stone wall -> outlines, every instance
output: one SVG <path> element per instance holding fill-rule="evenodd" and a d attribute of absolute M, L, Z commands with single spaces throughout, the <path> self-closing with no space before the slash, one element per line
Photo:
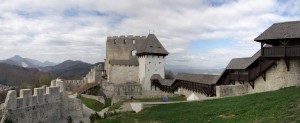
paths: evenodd
<path fill-rule="evenodd" d="M 254 93 L 268 91 L 277 90 L 281 88 L 293 86 L 300 86 L 300 59 L 298 58 L 291 58 L 290 61 L 290 68 L 288 72 L 285 64 L 284 59 L 280 59 L 280 60 L 276 62 L 276 65 L 274 65 L 266 71 L 266 81 L 264 81 L 262 77 L 258 77 L 254 82 L 255 82 L 254 90 L 249 84 L 248 88 L 248 92 L 250 93 Z"/>
<path fill-rule="evenodd" d="M 266 71 L 266 80 L 265 80 L 260 76 L 254 80 L 254 90 L 251 85 L 247 82 L 246 81 L 244 85 L 240 85 L 237 81 L 236 83 L 235 81 L 236 85 L 230 85 L 218 86 L 216 87 L 216 91 L 217 97 L 232 96 L 255 93 L 262 92 L 277 90 L 282 88 L 294 86 L 300 86 L 300 59 L 298 58 L 290 58 L 290 68 L 288 72 L 285 64 L 284 59 L 281 59 L 274 65 Z"/>
<path fill-rule="evenodd" d="M 82 80 L 62 80 L 65 84 L 65 91 L 70 91 L 74 90 L 87 83 L 86 81 Z"/>
<path fill-rule="evenodd" d="M 62 118 L 66 118 L 66 114 L 72 116 L 83 117 L 82 109 L 82 105 L 79 99 L 71 99 L 64 95 L 61 87 L 59 86 L 53 86 L 49 87 L 34 88 L 34 92 L 32 96 L 32 89 L 20 89 L 20 97 L 17 97 L 17 94 L 15 90 L 8 91 L 5 102 L 2 106 L 4 114 L 3 119 L 2 117 L 1 122 L 3 122 L 5 118 L 9 118 L 13 120 L 14 123 L 35 123 L 39 122 L 48 123 L 52 123 Z M 55 85 L 60 85 L 59 83 Z"/>
<path fill-rule="evenodd" d="M 102 64 L 95 66 L 92 68 L 91 69 L 87 75 L 81 80 L 72 80 L 56 79 L 51 81 L 54 82 L 63 82 L 64 84 L 64 90 L 67 91 L 71 91 L 76 89 L 88 83 L 96 82 L 100 83 L 102 79 L 102 76 L 101 67 L 104 67 L 100 65 Z"/>
<path fill-rule="evenodd" d="M 180 95 L 184 95 L 187 99 L 193 92 L 199 99 L 200 100 L 204 100 L 212 97 L 207 97 L 207 96 L 201 93 L 199 93 L 189 90 L 182 88 L 178 88 L 177 92 L 175 92 L 173 93 Z"/>
<path fill-rule="evenodd" d="M 132 56 L 131 53 L 133 51 L 137 49 L 137 48 L 141 43 L 140 39 L 144 39 L 147 37 L 143 36 L 135 36 L 130 35 L 126 36 L 119 36 L 107 37 L 106 46 L 106 54 L 105 67 L 105 71 L 106 69 L 108 75 L 109 71 L 109 68 L 108 70 L 109 62 L 111 59 L 122 60 L 128 60 L 136 56 Z"/>
<path fill-rule="evenodd" d="M 139 67 L 137 66 L 120 65 L 110 65 L 110 72 L 109 76 L 108 81 L 115 84 L 120 84 L 128 82 L 138 82 L 139 80 L 139 76 L 138 78 L 139 72 L 138 74 Z"/>
<path fill-rule="evenodd" d="M 234 96 L 238 96 L 248 94 L 248 85 L 246 84 L 242 84 L 244 85 L 224 85 L 216 86 L 216 97 L 223 97 Z"/>

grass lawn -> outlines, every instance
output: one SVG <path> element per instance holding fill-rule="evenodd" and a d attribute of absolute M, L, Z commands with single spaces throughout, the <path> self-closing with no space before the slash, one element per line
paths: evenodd
<path fill-rule="evenodd" d="M 231 97 L 220 99 L 208 100 L 200 102 L 178 103 L 179 104 L 162 105 L 149 108 L 146 109 L 137 114 L 129 112 L 119 114 L 115 116 L 102 120 L 101 123 L 112 122 L 117 122 L 126 123 L 137 122 L 141 123 L 154 122 L 179 123 L 197 123 L 214 122 L 229 123 L 233 122 L 240 123 L 251 123 L 256 122 L 260 123 L 279 122 L 300 122 L 300 88 L 294 87 L 290 87 L 292 88 L 287 88 L 276 91 L 254 94 L 243 96 L 235 97 Z"/>
<path fill-rule="evenodd" d="M 80 96 L 79 98 L 82 102 L 82 103 L 88 107 L 89 108 L 97 112 L 102 110 L 105 106 L 104 104 L 96 100 L 87 98 Z"/>

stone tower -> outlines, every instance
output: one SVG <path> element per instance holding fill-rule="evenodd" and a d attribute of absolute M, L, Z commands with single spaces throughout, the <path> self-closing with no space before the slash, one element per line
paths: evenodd
<path fill-rule="evenodd" d="M 158 74 L 162 77 L 164 78 L 165 76 L 165 56 L 169 55 L 168 54 L 168 51 L 164 48 L 160 42 L 156 37 L 154 34 L 149 34 L 146 39 L 144 43 L 137 49 L 136 56 L 138 57 L 139 67 L 139 82 L 142 84 L 143 90 L 151 90 L 151 83 L 150 79 L 153 74 Z"/>

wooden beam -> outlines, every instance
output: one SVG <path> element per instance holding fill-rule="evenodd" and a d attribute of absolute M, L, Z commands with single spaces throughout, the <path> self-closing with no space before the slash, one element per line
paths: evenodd
<path fill-rule="evenodd" d="M 287 68 L 287 71 L 289 71 L 290 65 L 289 60 L 290 62 L 289 58 L 284 58 L 284 61 Z"/>
<path fill-rule="evenodd" d="M 261 75 L 261 76 L 265 82 L 266 80 L 266 72 L 264 71 Z"/>
<path fill-rule="evenodd" d="M 252 88 L 253 90 L 254 88 L 254 81 L 248 81 L 248 82 Z"/>

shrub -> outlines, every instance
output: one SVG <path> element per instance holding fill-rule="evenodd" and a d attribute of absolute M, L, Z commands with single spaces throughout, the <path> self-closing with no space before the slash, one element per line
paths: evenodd
<path fill-rule="evenodd" d="M 6 118 L 4 121 L 4 123 L 13 123 L 13 122 L 10 118 Z"/>
<path fill-rule="evenodd" d="M 72 118 L 73 117 L 69 116 L 67 118 L 67 123 L 74 123 Z"/>

